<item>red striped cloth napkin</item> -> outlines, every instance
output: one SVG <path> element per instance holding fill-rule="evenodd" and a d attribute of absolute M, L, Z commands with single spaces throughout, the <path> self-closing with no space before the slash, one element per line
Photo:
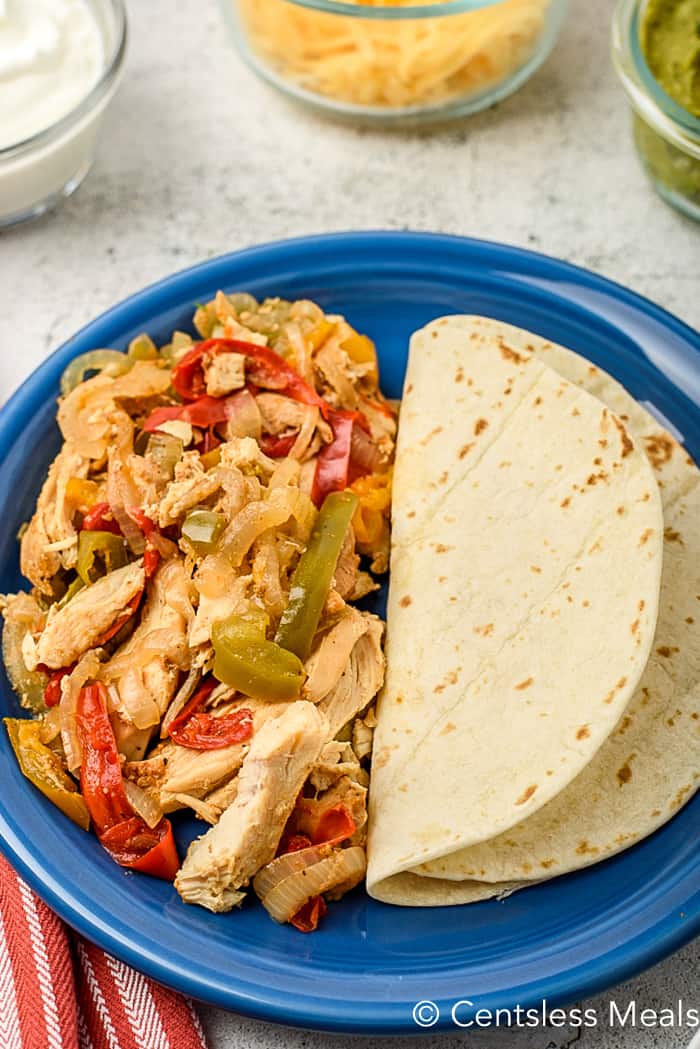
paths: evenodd
<path fill-rule="evenodd" d="M 33 892 L 0 855 L 0 1049 L 207 1049 L 207 1042 L 192 1002 L 146 978 L 73 932 Z"/>

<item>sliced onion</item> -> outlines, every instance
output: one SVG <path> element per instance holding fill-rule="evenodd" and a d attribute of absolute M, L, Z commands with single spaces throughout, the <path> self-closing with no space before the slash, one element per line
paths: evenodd
<path fill-rule="evenodd" d="M 279 459 L 268 482 L 268 488 L 284 487 L 291 485 L 297 485 L 300 473 L 300 468 L 299 463 L 292 458 Z"/>
<path fill-rule="evenodd" d="M 176 556 L 179 552 L 177 545 L 166 537 L 154 530 L 149 537 L 149 542 L 158 552 L 164 560 L 168 560 Z"/>
<path fill-rule="evenodd" d="M 61 683 L 62 697 L 59 704 L 61 736 L 68 770 L 73 771 L 81 766 L 82 752 L 77 730 L 76 711 L 80 690 L 87 681 L 96 677 L 101 667 L 96 651 L 92 650 L 84 655 L 70 674 L 63 678 Z"/>
<path fill-rule="evenodd" d="M 308 448 L 314 436 L 319 419 L 319 411 L 318 407 L 312 406 L 308 406 L 305 412 L 305 417 L 294 444 L 289 453 L 289 458 L 297 460 L 301 460 Z"/>
<path fill-rule="evenodd" d="M 38 713 L 44 709 L 44 690 L 48 681 L 47 676 L 35 670 L 28 670 L 23 654 L 23 643 L 26 637 L 43 628 L 45 621 L 45 615 L 33 599 L 27 594 L 19 594 L 9 600 L 5 613 L 5 621 L 2 633 L 2 656 L 7 674 L 13 689 L 20 697 L 22 705 Z"/>
<path fill-rule="evenodd" d="M 60 710 L 58 706 L 54 706 L 48 710 L 47 714 L 43 718 L 40 723 L 39 736 L 42 743 L 47 744 L 51 743 L 60 733 L 61 726 L 60 719 Z"/>
<path fill-rule="evenodd" d="M 153 798 L 142 788 L 135 783 L 127 779 L 123 779 L 123 786 L 128 801 L 134 811 L 151 829 L 155 827 L 163 817 L 162 809 Z"/>
<path fill-rule="evenodd" d="M 184 793 L 177 792 L 168 795 L 171 799 L 182 805 L 190 808 L 203 820 L 213 825 L 218 822 L 219 814 L 219 810 L 207 802 Z"/>
<path fill-rule="evenodd" d="M 144 552 L 146 545 L 145 539 L 143 533 L 123 505 L 110 502 L 110 509 L 121 530 L 124 537 L 133 553 L 139 556 Z"/>
<path fill-rule="evenodd" d="M 227 436 L 229 440 L 235 437 L 252 437 L 259 442 L 262 432 L 262 417 L 255 398 L 246 388 L 227 398 L 225 407 L 227 419 Z"/>
<path fill-rule="evenodd" d="M 261 898 L 264 907 L 276 921 L 283 923 L 289 921 L 309 899 L 329 891 L 338 886 L 351 886 L 358 883 L 366 872 L 366 859 L 365 850 L 357 845 L 346 849 L 337 849 L 330 855 L 311 866 L 295 871 L 281 881 Z"/>
<path fill-rule="evenodd" d="M 260 898 L 267 896 L 275 887 L 290 876 L 315 864 L 329 856 L 332 852 L 334 847 L 326 843 L 283 854 L 270 862 L 259 871 L 253 880 L 253 888 Z"/>
<path fill-rule="evenodd" d="M 198 667 L 192 667 L 182 685 L 173 698 L 166 712 L 161 725 L 160 732 L 160 737 L 164 738 L 168 737 L 170 724 L 178 715 L 192 696 L 196 689 L 202 676 L 202 670 Z"/>
<path fill-rule="evenodd" d="M 86 374 L 91 371 L 96 371 L 115 377 L 123 374 L 131 368 L 134 361 L 122 352 L 111 349 L 97 349 L 82 354 L 77 357 L 67 366 L 62 375 L 60 384 L 61 394 L 65 396 L 72 392 L 83 380 Z"/>
<path fill-rule="evenodd" d="M 220 545 L 220 553 L 234 568 L 239 567 L 254 541 L 264 532 L 271 528 L 276 528 L 287 522 L 291 516 L 296 516 L 300 493 L 298 489 L 291 487 L 281 487 L 271 490 L 265 500 L 251 502 L 242 509 L 231 522 L 223 536 Z"/>
<path fill-rule="evenodd" d="M 382 463 L 382 457 L 375 443 L 362 427 L 355 425 L 352 430 L 351 447 L 351 460 L 354 466 L 367 473 L 372 473 L 379 469 Z"/>

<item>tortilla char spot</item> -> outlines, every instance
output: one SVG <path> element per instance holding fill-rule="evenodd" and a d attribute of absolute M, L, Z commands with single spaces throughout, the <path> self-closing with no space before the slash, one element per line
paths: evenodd
<path fill-rule="evenodd" d="M 657 434 L 653 435 L 648 435 L 644 438 L 647 456 L 653 467 L 658 470 L 662 468 L 672 457 L 674 449 L 674 442 L 670 436 L 663 434 Z"/>
<path fill-rule="evenodd" d="M 555 861 L 554 859 L 550 859 L 541 861 L 541 867 L 546 870 L 550 869 L 554 865 Z"/>
<path fill-rule="evenodd" d="M 514 690 L 523 691 L 530 687 L 534 683 L 534 679 L 532 677 L 528 677 L 528 678 L 513 687 L 516 689 Z"/>
<path fill-rule="evenodd" d="M 408 511 L 406 516 L 409 518 L 413 518 L 417 515 L 415 510 L 411 510 L 409 511 Z"/>
<path fill-rule="evenodd" d="M 639 628 L 640 621 L 637 617 L 630 626 L 630 632 L 634 635 L 638 632 Z"/>
<path fill-rule="evenodd" d="M 580 411 L 576 406 L 572 410 L 571 415 L 575 417 L 580 416 L 581 412 Z"/>
<path fill-rule="evenodd" d="M 684 546 L 684 542 L 681 536 L 680 532 L 673 529 L 671 527 L 667 527 L 664 532 L 664 537 L 667 542 L 677 542 Z"/>
<path fill-rule="evenodd" d="M 638 604 L 638 609 L 640 613 L 644 611 L 645 605 L 645 600 L 641 599 Z"/>
<path fill-rule="evenodd" d="M 535 793 L 538 788 L 537 783 L 532 785 L 528 786 L 520 797 L 516 802 L 516 806 L 520 806 L 525 804 Z"/>
<path fill-rule="evenodd" d="M 648 527 L 642 534 L 639 541 L 639 546 L 645 545 L 648 541 L 654 534 L 654 530 Z"/>
<path fill-rule="evenodd" d="M 578 730 L 576 734 L 577 741 L 590 737 L 590 729 L 588 725 L 582 725 Z"/>
<path fill-rule="evenodd" d="M 588 550 L 589 555 L 591 555 L 602 550 L 603 546 L 602 539 L 599 538 Z"/>
<path fill-rule="evenodd" d="M 460 666 L 454 670 L 447 673 L 444 678 L 433 690 L 434 693 L 442 693 L 450 685 L 455 685 L 458 681 L 462 667 Z"/>
<path fill-rule="evenodd" d="M 662 645 L 657 648 L 656 651 L 662 658 L 672 658 L 673 655 L 677 654 L 680 650 L 677 646 L 672 646 Z"/>
<path fill-rule="evenodd" d="M 376 768 L 383 768 L 388 762 L 391 755 L 390 748 L 385 747 L 380 750 L 378 755 L 374 756 L 373 761 L 373 766 Z"/>
<path fill-rule="evenodd" d="M 412 383 L 410 383 L 406 386 L 405 391 L 406 395 L 407 394 L 412 392 L 414 388 Z"/>
<path fill-rule="evenodd" d="M 456 725 L 452 722 L 447 722 L 441 731 L 439 735 L 446 735 L 456 730 Z"/>
<path fill-rule="evenodd" d="M 403 703 L 403 696 L 401 695 L 397 695 L 394 703 L 399 704 L 399 705 Z"/>
<path fill-rule="evenodd" d="M 625 507 L 621 505 L 621 506 L 617 507 L 616 513 L 620 516 L 623 516 L 625 513 Z"/>
<path fill-rule="evenodd" d="M 531 565 L 530 568 L 531 572 L 538 574 L 541 574 L 542 569 L 539 566 L 535 565 Z"/>
<path fill-rule="evenodd" d="M 480 636 L 484 637 L 488 637 L 493 633 L 494 629 L 494 623 L 489 623 L 482 626 L 478 626 L 474 628 L 474 633 Z"/>
<path fill-rule="evenodd" d="M 464 445 L 463 445 L 458 454 L 459 460 L 464 459 L 474 446 L 474 442 L 470 442 Z"/>
<path fill-rule="evenodd" d="M 694 624 L 695 620 L 692 616 L 688 616 L 685 618 L 685 622 L 689 625 L 690 625 Z"/>
<path fill-rule="evenodd" d="M 609 413 L 607 408 L 603 408 L 601 415 L 600 422 L 600 429 L 602 433 L 606 433 L 609 428 L 608 422 L 609 418 Z"/>
<path fill-rule="evenodd" d="M 443 471 L 438 479 L 438 484 L 445 484 L 449 478 L 449 471 Z"/>
<path fill-rule="evenodd" d="M 628 763 L 625 763 L 617 772 L 617 778 L 620 784 L 623 785 L 629 782 L 632 777 L 632 771 Z"/>
<path fill-rule="evenodd" d="M 541 396 L 538 395 L 535 399 L 533 403 L 534 403 L 534 406 L 538 406 L 542 404 L 543 400 Z"/>
<path fill-rule="evenodd" d="M 631 716 L 626 715 L 623 719 L 616 733 L 618 735 L 623 735 L 631 725 L 633 720 Z"/>
<path fill-rule="evenodd" d="M 621 421 L 616 416 L 612 416 L 613 421 L 620 435 L 621 443 L 621 454 L 623 459 L 631 453 L 634 449 L 634 445 L 628 434 L 627 430 Z"/>
<path fill-rule="evenodd" d="M 671 808 L 676 809 L 680 808 L 683 802 L 691 790 L 691 786 L 687 785 L 680 789 L 671 803 Z"/>
<path fill-rule="evenodd" d="M 691 718 L 694 720 L 699 720 L 700 718 L 700 714 L 697 714 L 699 713 L 695 711 L 691 713 Z"/>
<path fill-rule="evenodd" d="M 608 474 L 603 470 L 601 470 L 597 473 L 592 473 L 587 479 L 587 485 L 592 486 L 596 485 L 599 481 L 605 483 L 608 481 Z"/>
<path fill-rule="evenodd" d="M 616 692 L 622 689 L 626 685 L 627 681 L 627 677 L 621 677 L 616 685 L 610 691 L 606 696 L 603 703 L 610 704 L 613 700 Z"/>
<path fill-rule="evenodd" d="M 398 787 L 399 792 L 404 792 L 404 793 L 408 791 L 408 786 L 407 784 L 403 784 Z"/>
<path fill-rule="evenodd" d="M 552 772 L 554 771 L 550 769 L 551 770 L 546 770 L 546 774 L 547 776 L 551 776 L 555 773 Z"/>
<path fill-rule="evenodd" d="M 502 357 L 506 360 L 511 361 L 517 365 L 526 363 L 527 358 L 518 353 L 513 349 L 501 338 L 499 338 L 499 349 Z"/>
<path fill-rule="evenodd" d="M 483 418 L 478 418 L 474 426 L 474 434 L 477 436 L 483 432 L 488 426 L 488 421 Z"/>
<path fill-rule="evenodd" d="M 437 554 L 438 553 L 445 553 L 455 548 L 451 546 L 440 543 L 434 543 L 433 546 Z"/>
<path fill-rule="evenodd" d="M 457 370 L 455 376 L 455 383 L 461 383 L 464 379 L 464 369 L 460 366 Z"/>
<path fill-rule="evenodd" d="M 590 607 L 590 602 L 587 598 L 582 601 L 582 607 L 586 608 Z"/>
<path fill-rule="evenodd" d="M 571 501 L 571 497 L 567 496 L 561 501 L 560 506 L 562 508 L 566 508 L 570 505 Z"/>
<path fill-rule="evenodd" d="M 424 446 L 430 442 L 434 436 L 436 436 L 444 431 L 442 426 L 436 426 L 422 439 L 420 443 Z"/>
<path fill-rule="evenodd" d="M 598 848 L 594 846 L 590 846 L 586 840 L 582 840 L 577 847 L 576 852 L 579 855 L 595 855 L 599 852 Z"/>
<path fill-rule="evenodd" d="M 412 598 L 410 595 L 406 595 L 401 598 L 399 603 L 401 607 L 409 607 L 412 603 Z"/>

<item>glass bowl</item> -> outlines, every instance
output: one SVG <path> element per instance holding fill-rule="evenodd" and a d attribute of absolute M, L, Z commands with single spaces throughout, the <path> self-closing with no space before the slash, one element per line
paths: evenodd
<path fill-rule="evenodd" d="M 614 64 L 632 107 L 634 140 L 639 157 L 656 190 L 666 201 L 696 221 L 700 221 L 700 120 L 675 102 L 657 83 L 645 59 L 640 40 L 640 31 L 646 0 L 619 0 L 613 22 L 612 51 Z"/>
<path fill-rule="evenodd" d="M 105 111 L 117 88 L 126 50 L 127 24 L 124 0 L 89 0 L 89 5 L 102 35 L 105 55 L 103 72 L 97 82 L 79 104 L 54 124 L 24 140 L 0 150 L 0 228 L 39 216 L 75 191 L 91 168 L 96 150 L 99 130 Z"/>
<path fill-rule="evenodd" d="M 544 61 L 555 43 L 565 15 L 567 0 L 429 0 L 418 6 L 398 0 L 220 0 L 236 44 L 245 61 L 261 76 L 289 95 L 333 114 L 367 123 L 411 123 L 466 115 L 490 106 L 518 89 Z"/>

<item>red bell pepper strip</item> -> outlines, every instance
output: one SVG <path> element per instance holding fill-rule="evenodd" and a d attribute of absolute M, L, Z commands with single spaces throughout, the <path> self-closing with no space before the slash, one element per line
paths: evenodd
<path fill-rule="evenodd" d="M 254 384 L 261 386 L 269 385 L 297 401 L 319 407 L 325 419 L 331 409 L 327 402 L 299 374 L 285 359 L 268 347 L 233 339 L 220 338 L 205 340 L 195 345 L 172 371 L 172 386 L 185 401 L 197 400 L 207 392 L 202 360 L 206 354 L 233 352 L 245 355 L 248 360 L 248 380 Z"/>
<path fill-rule="evenodd" d="M 47 671 L 50 675 L 48 683 L 44 691 L 44 701 L 47 707 L 52 707 L 57 705 L 60 701 L 62 696 L 61 687 L 61 682 L 63 678 L 71 673 L 75 666 L 75 663 L 71 666 L 62 668 L 54 671 Z M 43 664 L 36 668 L 44 671 Z"/>
<path fill-rule="evenodd" d="M 116 824 L 102 834 L 100 840 L 103 845 L 119 865 L 170 881 L 174 879 L 180 865 L 170 821 L 164 818 L 152 829 L 147 826 L 143 820 L 136 816 Z"/>
<path fill-rule="evenodd" d="M 326 843 L 338 844 L 353 836 L 356 829 L 356 823 L 346 806 L 341 803 L 325 810 L 320 817 L 311 834 L 312 842 L 315 845 Z"/>
<path fill-rule="evenodd" d="M 323 897 L 319 895 L 309 899 L 297 913 L 290 919 L 290 923 L 298 930 L 306 933 L 315 931 L 317 929 L 319 922 L 327 913 L 327 906 Z"/>
<path fill-rule="evenodd" d="M 366 419 L 360 412 L 338 411 L 331 411 L 328 419 L 333 431 L 333 440 L 322 448 L 317 458 L 311 497 L 316 506 L 320 508 L 329 492 L 346 490 L 350 482 L 368 471 L 359 468 L 354 471 L 355 475 L 351 480 L 350 473 L 352 462 L 352 440 L 354 427 L 359 426 L 363 429 L 368 430 Z"/>
<path fill-rule="evenodd" d="M 170 724 L 169 735 L 174 742 L 187 748 L 201 751 L 220 749 L 249 739 L 253 733 L 253 716 L 250 709 L 242 708 L 230 714 L 216 717 L 200 710 L 218 683 L 214 678 L 204 682 L 185 706 L 181 712 Z"/>
<path fill-rule="evenodd" d="M 100 841 L 118 864 L 170 880 L 174 878 L 179 865 L 170 823 L 164 817 L 153 830 L 139 817 L 134 814 L 125 793 L 115 738 L 107 710 L 107 693 L 103 683 L 94 683 L 83 687 L 79 694 L 76 712 L 77 729 L 82 752 L 81 779 L 81 790 Z"/>
<path fill-rule="evenodd" d="M 291 450 L 298 436 L 298 431 L 294 431 L 293 433 L 280 435 L 263 434 L 260 441 L 260 446 L 263 453 L 271 458 L 283 458 L 287 456 Z"/>
<path fill-rule="evenodd" d="M 81 789 L 97 833 L 101 834 L 116 824 L 131 818 L 134 814 L 124 790 L 120 763 L 114 734 L 107 710 L 107 691 L 103 682 L 83 686 L 79 694 L 76 711 L 77 730 L 82 752 L 81 779 Z"/>
<path fill-rule="evenodd" d="M 113 515 L 108 502 L 102 502 L 94 505 L 84 516 L 81 528 L 84 531 L 100 531 L 109 532 L 116 535 L 121 535 L 121 528 Z"/>

